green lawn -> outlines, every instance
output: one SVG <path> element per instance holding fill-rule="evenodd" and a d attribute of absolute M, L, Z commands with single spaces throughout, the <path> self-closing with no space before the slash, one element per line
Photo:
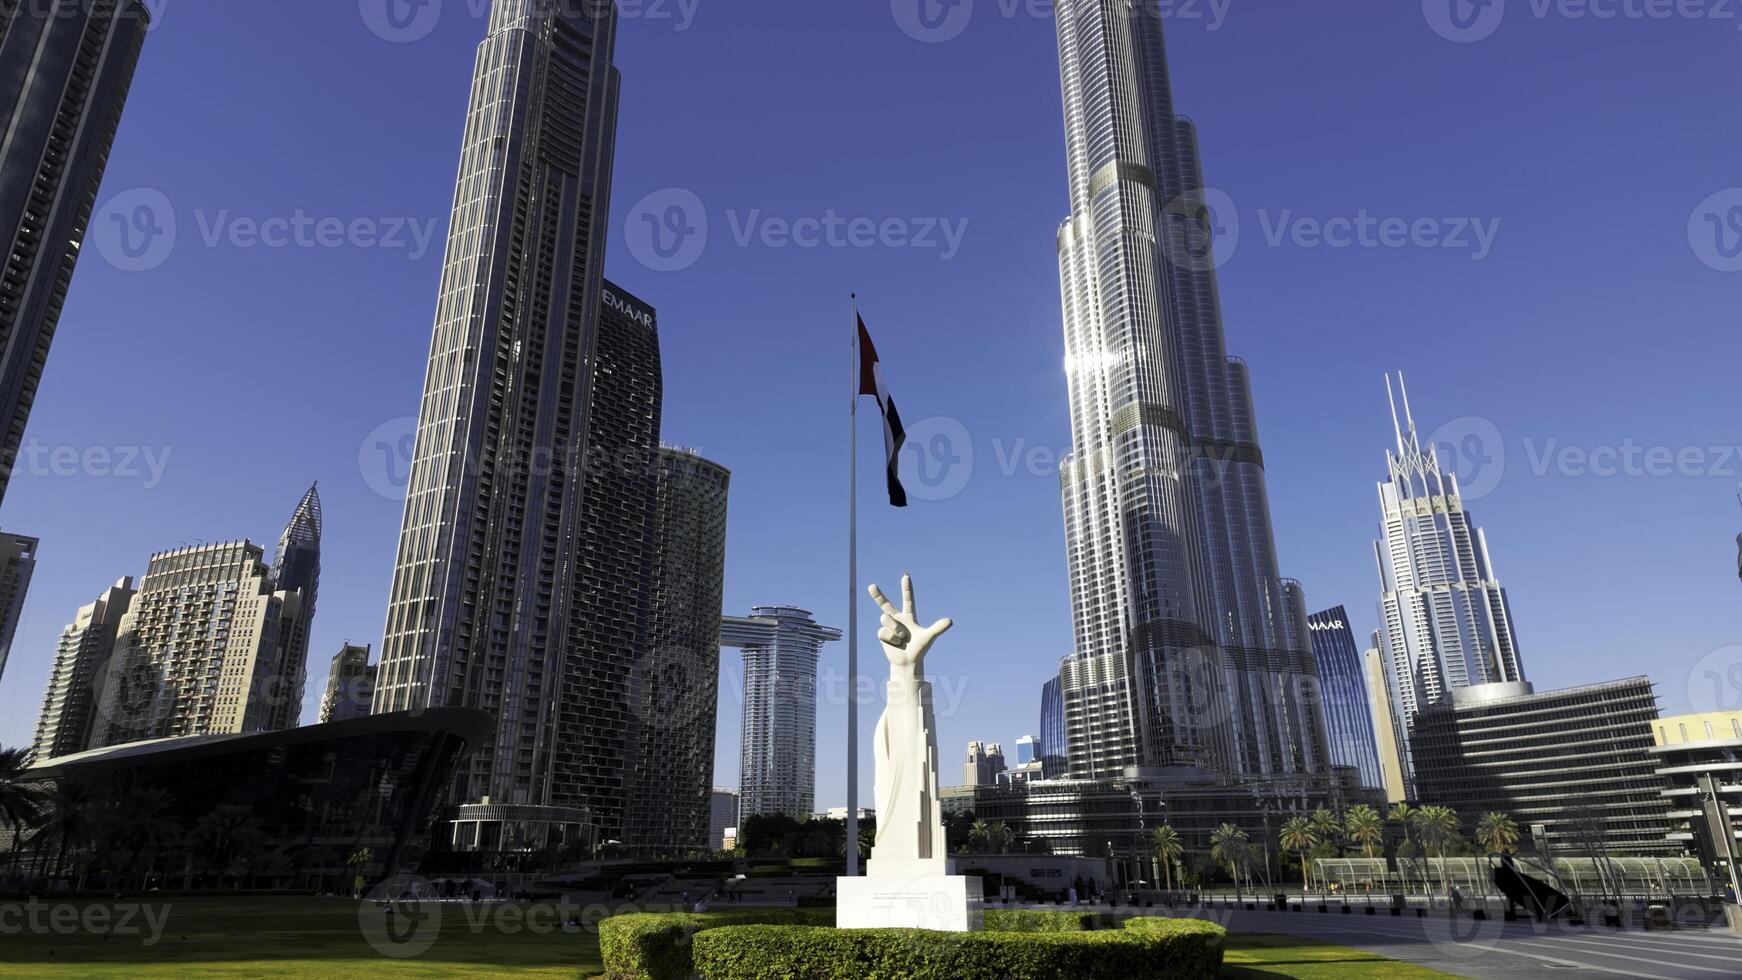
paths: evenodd
<path fill-rule="evenodd" d="M 439 906 L 442 916 L 408 933 L 418 945 L 431 938 L 428 950 L 413 958 L 393 958 L 379 953 L 366 936 L 358 902 L 344 899 L 288 898 L 214 898 L 162 899 L 154 913 L 164 926 L 159 942 L 149 946 L 149 924 L 141 914 L 133 920 L 141 935 L 90 935 L 79 929 L 44 933 L 19 928 L 24 921 L 16 903 L 0 903 L 8 909 L 0 915 L 0 977 L 156 977 L 385 978 L 407 977 L 470 978 L 512 973 L 515 977 L 572 979 L 602 972 L 595 930 L 561 931 L 553 918 L 523 920 L 521 906 Z M 370 930 L 390 949 L 380 918 L 371 921 Z M 75 903 L 81 914 L 89 903 Z M 115 903 L 90 903 L 107 909 Z"/>
<path fill-rule="evenodd" d="M 1359 980 L 1421 980 L 1451 976 L 1425 967 L 1393 961 L 1371 953 L 1303 938 L 1277 935 L 1232 935 L 1224 963 L 1223 977 L 1238 980 L 1260 980 L 1264 978 L 1298 978 L 1304 980 L 1355 978 Z"/>
<path fill-rule="evenodd" d="M 114 917 L 113 927 L 136 928 L 139 934 L 96 934 L 68 923 L 67 916 L 112 913 L 116 903 L 69 903 L 61 913 L 63 928 L 55 928 L 53 906 L 37 914 L 46 931 L 31 931 L 27 910 L 14 903 L 0 903 L 0 977 L 65 978 L 290 978 L 311 977 L 374 980 L 397 978 L 478 978 L 501 975 L 572 980 L 602 972 L 595 929 L 562 930 L 553 916 L 526 918 L 523 906 L 424 906 L 440 909 L 440 921 L 427 920 L 400 933 L 426 949 L 415 957 L 396 958 L 379 953 L 369 938 L 393 949 L 383 920 L 372 910 L 366 925 L 357 902 L 338 898 L 203 898 L 151 900 L 153 920 L 137 912 L 128 923 Z M 1231 978 L 1347 978 L 1414 980 L 1445 975 L 1351 949 L 1288 936 L 1231 936 L 1224 975 Z M 163 926 L 157 943 L 148 944 L 154 924 Z"/>

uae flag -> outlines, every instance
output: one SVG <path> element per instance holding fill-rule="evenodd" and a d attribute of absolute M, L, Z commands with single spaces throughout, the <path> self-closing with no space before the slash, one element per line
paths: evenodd
<path fill-rule="evenodd" d="M 862 396 L 874 396 L 877 400 L 883 417 L 887 463 L 886 467 L 888 491 L 892 507 L 903 508 L 908 507 L 908 497 L 899 477 L 899 459 L 906 435 L 898 410 L 885 385 L 877 352 L 862 317 L 858 317 L 858 334 L 860 370 L 860 386 L 858 394 Z"/>

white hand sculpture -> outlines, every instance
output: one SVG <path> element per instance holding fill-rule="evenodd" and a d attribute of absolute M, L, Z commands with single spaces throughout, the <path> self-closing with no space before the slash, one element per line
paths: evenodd
<path fill-rule="evenodd" d="M 893 667 L 910 668 L 916 677 L 923 675 L 923 660 L 934 641 L 953 626 L 953 620 L 945 618 L 928 627 L 919 626 L 911 576 L 904 575 L 902 581 L 903 607 L 898 611 L 877 585 L 871 585 L 869 592 L 882 609 L 881 628 L 879 635 L 885 654 Z"/>

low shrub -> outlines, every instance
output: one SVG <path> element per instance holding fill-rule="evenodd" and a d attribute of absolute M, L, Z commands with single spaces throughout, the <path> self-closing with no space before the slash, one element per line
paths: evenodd
<path fill-rule="evenodd" d="M 820 927 L 832 926 L 835 915 L 834 908 L 821 909 L 740 909 L 703 913 L 644 913 L 620 915 L 605 919 L 599 924 L 600 946 L 607 977 L 611 980 L 684 980 L 693 975 L 692 939 L 701 930 L 733 925 L 760 924 L 787 927 L 811 926 Z"/>
<path fill-rule="evenodd" d="M 1024 933 L 1084 932 L 1102 928 L 1117 928 L 1117 923 L 1107 923 L 1099 913 L 988 909 L 984 913 L 984 928 L 989 932 Z"/>

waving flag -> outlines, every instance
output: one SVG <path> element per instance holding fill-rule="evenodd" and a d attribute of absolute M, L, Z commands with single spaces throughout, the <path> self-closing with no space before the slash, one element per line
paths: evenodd
<path fill-rule="evenodd" d="M 862 317 L 858 317 L 858 332 L 860 375 L 860 388 L 858 394 L 862 396 L 874 396 L 877 400 L 883 417 L 887 465 L 887 483 L 891 505 L 898 508 L 908 507 L 907 495 L 899 477 L 899 459 L 906 435 L 898 410 L 885 385 L 877 352 Z"/>

